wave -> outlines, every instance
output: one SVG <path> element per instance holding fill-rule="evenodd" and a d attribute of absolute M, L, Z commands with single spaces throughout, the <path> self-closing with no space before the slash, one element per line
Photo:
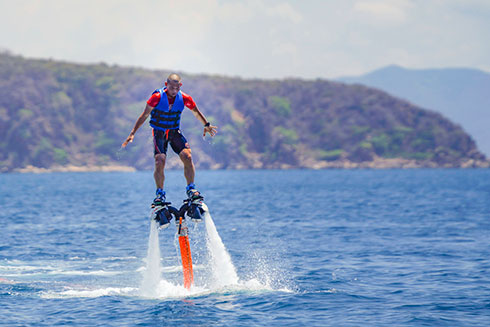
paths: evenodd
<path fill-rule="evenodd" d="M 53 291 L 49 291 L 41 292 L 40 297 L 48 299 L 65 298 L 95 298 L 105 296 L 128 296 L 135 293 L 138 288 L 128 287 L 120 287 L 122 288 L 114 287 L 108 287 L 104 288 L 87 290 L 82 290 L 70 289 L 65 291 L 57 292 Z"/>

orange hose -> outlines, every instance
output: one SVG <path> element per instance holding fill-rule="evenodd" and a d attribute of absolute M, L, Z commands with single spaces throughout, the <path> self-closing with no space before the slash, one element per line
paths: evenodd
<path fill-rule="evenodd" d="M 186 289 L 190 289 L 190 288 L 193 283 L 193 275 L 192 260 L 191 253 L 188 235 L 184 236 L 179 236 L 179 242 L 182 261 L 183 268 L 184 286 Z"/>

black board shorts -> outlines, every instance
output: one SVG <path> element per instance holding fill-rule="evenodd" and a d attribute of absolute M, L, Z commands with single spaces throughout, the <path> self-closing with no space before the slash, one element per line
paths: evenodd
<path fill-rule="evenodd" d="M 173 150 L 176 154 L 180 154 L 183 149 L 190 148 L 186 139 L 183 135 L 179 129 L 173 129 L 164 131 L 153 129 L 154 155 L 161 154 L 166 154 L 167 152 L 169 142 Z"/>

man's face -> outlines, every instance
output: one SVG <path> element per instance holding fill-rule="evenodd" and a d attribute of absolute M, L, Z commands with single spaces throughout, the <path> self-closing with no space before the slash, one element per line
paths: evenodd
<path fill-rule="evenodd" d="M 172 97 L 175 97 L 179 91 L 180 89 L 181 83 L 180 83 L 176 81 L 167 81 L 166 84 L 167 90 L 167 94 Z"/>

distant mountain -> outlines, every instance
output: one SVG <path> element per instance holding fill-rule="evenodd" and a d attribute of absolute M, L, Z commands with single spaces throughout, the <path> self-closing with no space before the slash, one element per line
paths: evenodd
<path fill-rule="evenodd" d="M 409 101 L 419 106 L 437 111 L 441 113 L 463 127 L 475 140 L 479 149 L 490 157 L 490 74 L 479 70 L 459 68 L 437 69 L 425 69 L 421 70 L 407 69 L 397 66 L 389 66 L 358 77 L 345 77 L 337 80 L 351 84 L 357 83 L 383 90 L 391 94 Z"/>
<path fill-rule="evenodd" d="M 219 134 L 211 140 L 202 138 L 202 126 L 187 109 L 182 115 L 182 128 L 191 145 L 197 168 L 264 168 L 451 167 L 488 167 L 489 163 L 477 149 L 473 140 L 461 128 L 437 113 L 425 110 L 376 89 L 322 80 L 311 81 L 296 79 L 274 80 L 247 80 L 217 76 L 182 74 L 184 79 L 183 90 L 193 96 L 198 105 L 210 121 L 219 127 Z M 161 86 L 169 71 L 155 71 L 130 67 L 109 66 L 105 64 L 84 65 L 48 60 L 36 60 L 0 53 L 0 171 L 14 171 L 31 167 L 62 170 L 66 168 L 124 166 L 139 169 L 153 169 L 151 132 L 147 122 L 137 133 L 134 141 L 124 151 L 118 149 L 129 133 L 152 91 Z M 179 158 L 169 150 L 168 168 L 181 165 Z"/>

